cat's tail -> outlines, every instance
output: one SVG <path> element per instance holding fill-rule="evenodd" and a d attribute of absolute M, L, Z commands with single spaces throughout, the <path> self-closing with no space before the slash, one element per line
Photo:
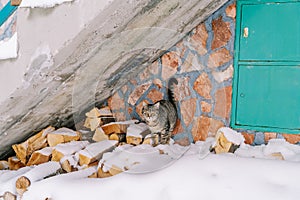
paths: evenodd
<path fill-rule="evenodd" d="M 168 91 L 167 90 L 168 94 L 168 97 L 170 102 L 176 107 L 175 99 L 174 90 L 174 84 L 177 85 L 178 83 L 177 79 L 175 78 L 170 78 L 168 82 L 168 89 L 167 87 Z"/>

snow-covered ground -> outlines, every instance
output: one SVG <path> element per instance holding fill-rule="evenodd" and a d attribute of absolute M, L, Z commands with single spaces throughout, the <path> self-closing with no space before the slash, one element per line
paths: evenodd
<path fill-rule="evenodd" d="M 188 151 L 176 161 L 162 169 L 149 173 L 127 173 L 125 172 L 109 178 L 85 178 L 96 171 L 96 167 L 76 172 L 61 175 L 45 179 L 34 183 L 30 186 L 28 191 L 24 193 L 23 200 L 43 200 L 47 198 L 53 200 L 64 200 L 68 199 L 77 200 L 94 199 L 117 200 L 141 200 L 181 200 L 185 199 L 190 200 L 215 200 L 219 199 L 226 200 L 246 200 L 261 199 L 284 200 L 298 200 L 299 196 L 300 186 L 299 182 L 300 178 L 299 167 L 300 146 L 292 145 L 280 139 L 273 139 L 269 144 L 255 147 L 243 144 L 234 154 L 217 154 L 208 153 L 208 148 L 213 141 L 199 142 L 192 144 Z M 0 183 L 6 173 L 3 170 L 0 174 Z M 151 160 L 152 164 L 157 160 Z M 278 159 L 283 157 L 285 160 Z M 278 154 L 283 155 L 278 157 Z"/>

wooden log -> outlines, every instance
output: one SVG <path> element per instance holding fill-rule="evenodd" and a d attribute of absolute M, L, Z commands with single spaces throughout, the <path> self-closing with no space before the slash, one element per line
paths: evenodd
<path fill-rule="evenodd" d="M 105 134 L 109 135 L 115 133 L 126 133 L 127 131 L 128 124 L 119 123 L 117 122 L 111 122 L 113 123 L 109 123 L 102 126 L 101 127 Z"/>
<path fill-rule="evenodd" d="M 126 134 L 124 133 L 116 134 L 118 133 L 114 133 L 109 136 L 109 140 L 114 140 L 120 142 L 125 142 L 126 140 Z"/>
<path fill-rule="evenodd" d="M 23 193 L 27 191 L 27 188 L 31 185 L 31 181 L 26 177 L 24 176 L 22 176 L 18 178 L 16 182 L 16 190 L 17 194 L 22 195 L 23 195 Z"/>
<path fill-rule="evenodd" d="M 117 166 L 114 165 L 113 164 L 109 170 L 109 173 L 113 176 L 118 174 L 122 172 L 123 172 L 123 170 Z"/>
<path fill-rule="evenodd" d="M 112 151 L 116 146 L 118 142 L 117 141 L 109 140 L 104 140 L 96 143 L 93 143 L 89 145 L 84 149 L 78 152 L 79 158 L 79 162 L 80 166 L 87 165 L 101 159 L 104 152 Z"/>
<path fill-rule="evenodd" d="M 56 146 L 57 144 L 66 143 L 72 141 L 77 141 L 81 139 L 81 133 L 77 131 L 72 130 L 64 127 L 65 128 L 61 128 L 48 134 L 47 135 L 47 140 L 50 147 Z"/>
<path fill-rule="evenodd" d="M 51 132 L 55 130 L 53 127 L 50 126 L 45 129 L 44 129 L 35 135 L 26 140 L 25 142 L 18 144 L 13 145 L 12 147 L 16 154 L 16 155 L 20 160 L 23 164 L 26 164 L 27 159 L 34 151 L 38 150 L 47 146 L 47 144 L 46 135 Z"/>
<path fill-rule="evenodd" d="M 25 163 L 24 165 L 23 162 L 16 157 L 11 157 L 7 159 L 9 160 L 8 161 L 9 169 L 12 170 L 17 170 L 23 167 L 25 167 Z"/>
<path fill-rule="evenodd" d="M 88 141 L 73 141 L 68 143 L 58 144 L 57 146 L 53 147 L 52 156 L 52 161 L 60 161 L 63 157 L 74 154 L 79 151 L 86 147 L 89 143 Z"/>
<path fill-rule="evenodd" d="M 28 187 L 33 183 L 43 179 L 48 176 L 57 172 L 61 167 L 59 163 L 57 162 L 49 162 L 45 163 L 38 165 L 17 179 L 16 183 L 16 189 L 18 194 L 21 195 L 26 191 L 27 191 Z"/>
<path fill-rule="evenodd" d="M 93 141 L 97 142 L 105 140 L 108 140 L 109 138 L 109 136 L 105 134 L 105 133 L 101 127 L 98 127 L 95 132 L 92 139 Z"/>
<path fill-rule="evenodd" d="M 102 168 L 104 166 L 99 166 L 97 170 L 97 177 L 100 178 L 105 178 L 113 176 L 108 172 L 104 172 Z"/>
<path fill-rule="evenodd" d="M 94 108 L 90 110 L 90 111 L 85 114 L 87 116 L 85 117 L 92 118 L 96 118 L 100 117 L 100 112 L 98 108 L 94 107 Z"/>
<path fill-rule="evenodd" d="M 1 161 L 0 162 L 0 170 L 4 170 L 9 169 L 9 165 L 8 161 L 3 160 Z"/>
<path fill-rule="evenodd" d="M 52 153 L 53 148 L 51 147 L 47 147 L 41 150 L 35 151 L 31 156 L 27 163 L 27 166 L 36 165 L 38 165 L 49 161 Z"/>
<path fill-rule="evenodd" d="M 128 127 L 126 136 L 126 140 L 128 144 L 138 145 L 141 144 L 146 135 L 150 134 L 151 132 L 146 124 L 142 123 L 138 123 L 140 124 L 132 124 Z"/>
<path fill-rule="evenodd" d="M 158 145 L 159 141 L 159 136 L 157 134 L 153 134 L 152 136 L 152 134 L 148 134 L 148 136 L 147 134 L 143 141 L 143 144 L 148 144 L 154 146 Z"/>
<path fill-rule="evenodd" d="M 1 199 L 1 197 L 5 200 L 16 200 L 17 198 L 17 196 L 16 195 L 12 193 L 7 191 L 7 192 L 4 193 L 3 196 L 0 196 Z"/>

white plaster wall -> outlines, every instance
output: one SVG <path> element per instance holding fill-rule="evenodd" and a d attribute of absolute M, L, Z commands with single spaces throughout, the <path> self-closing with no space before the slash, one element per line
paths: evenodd
<path fill-rule="evenodd" d="M 37 48 L 44 46 L 49 46 L 52 55 L 54 55 L 74 38 L 81 30 L 85 28 L 89 21 L 90 21 L 107 7 L 113 0 L 76 0 L 71 3 L 65 3 L 52 8 L 19 8 L 17 12 L 17 28 L 18 36 L 19 54 L 17 59 L 0 60 L 0 103 L 7 99 L 13 91 L 21 87 L 23 78 L 31 58 L 34 54 Z"/>

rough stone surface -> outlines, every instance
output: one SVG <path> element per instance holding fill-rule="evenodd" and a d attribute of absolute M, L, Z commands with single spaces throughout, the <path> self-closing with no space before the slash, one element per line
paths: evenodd
<path fill-rule="evenodd" d="M 227 86 L 227 87 L 222 88 L 216 91 L 215 97 L 216 101 L 215 107 L 214 110 L 214 114 L 217 116 L 227 119 L 229 119 L 231 108 L 232 91 L 232 87 L 231 86 Z"/>
<path fill-rule="evenodd" d="M 232 18 L 235 19 L 236 15 L 236 3 L 234 3 L 232 4 L 227 7 L 225 11 L 227 16 Z"/>
<path fill-rule="evenodd" d="M 268 143 L 270 139 L 275 139 L 277 137 L 277 133 L 271 132 L 266 132 L 264 133 L 265 137 L 265 142 Z"/>
<path fill-rule="evenodd" d="M 207 99 L 211 99 L 211 94 L 212 85 L 210 80 L 207 74 L 207 73 L 204 72 L 197 78 L 194 84 L 194 90 L 201 96 Z"/>
<path fill-rule="evenodd" d="M 191 38 L 190 41 L 191 44 L 200 55 L 205 55 L 203 54 L 207 53 L 206 44 L 207 44 L 208 34 L 206 29 L 205 24 L 201 23 L 203 24 L 198 25 L 194 31 L 194 33 Z"/>
<path fill-rule="evenodd" d="M 230 65 L 226 70 L 218 72 L 217 71 L 213 71 L 212 74 L 215 80 L 219 83 L 221 83 L 227 80 L 232 78 L 233 76 L 233 72 L 234 70 L 232 65 Z"/>
<path fill-rule="evenodd" d="M 201 103 L 201 111 L 203 112 L 210 113 L 212 109 L 212 105 L 211 104 L 204 101 L 201 101 L 200 105 Z"/>
<path fill-rule="evenodd" d="M 180 120 L 178 119 L 176 122 L 175 128 L 172 133 L 174 135 L 178 134 L 179 133 L 183 133 L 184 132 L 184 128 L 183 128 Z"/>
<path fill-rule="evenodd" d="M 218 129 L 224 126 L 224 125 L 222 122 L 206 116 L 195 117 L 193 124 L 192 133 L 194 141 L 201 141 L 206 140 L 207 137 L 210 136 L 214 137 L 216 134 Z"/>
<path fill-rule="evenodd" d="M 225 48 L 221 48 L 210 55 L 208 61 L 208 67 L 211 68 L 215 68 L 221 66 L 226 63 L 230 61 L 232 58 L 229 51 Z"/>
<path fill-rule="evenodd" d="M 129 104 L 134 105 L 135 105 L 138 99 L 148 90 L 151 85 L 151 82 L 147 82 L 149 83 L 146 83 L 137 87 L 130 95 L 128 101 Z"/>
<path fill-rule="evenodd" d="M 189 146 L 191 144 L 188 138 L 186 137 L 183 138 L 175 141 L 175 144 L 178 144 L 182 146 Z"/>
<path fill-rule="evenodd" d="M 152 100 L 153 104 L 154 103 L 162 99 L 163 98 L 163 94 L 159 91 L 155 90 L 157 89 L 153 89 L 151 90 L 150 90 L 147 96 L 148 98 Z"/>
<path fill-rule="evenodd" d="M 162 77 L 165 81 L 166 80 L 173 76 L 177 71 L 177 70 L 179 63 L 179 55 L 176 54 L 176 52 L 170 52 L 168 53 L 163 55 L 161 59 L 162 61 Z"/>
<path fill-rule="evenodd" d="M 185 77 L 183 78 L 179 78 L 177 79 L 178 83 L 177 85 L 173 86 L 173 90 L 175 101 L 180 101 L 186 98 L 187 97 L 189 97 L 191 93 L 190 94 L 189 81 L 189 77 Z"/>
<path fill-rule="evenodd" d="M 112 110 L 118 110 L 123 109 L 125 108 L 125 104 L 124 100 L 120 97 L 118 93 L 115 93 L 113 96 L 108 99 L 108 105 L 111 109 Z"/>
<path fill-rule="evenodd" d="M 180 107 L 181 115 L 186 126 L 187 126 L 192 122 L 195 115 L 196 109 L 196 104 L 197 100 L 194 98 L 187 100 L 181 102 Z"/>
<path fill-rule="evenodd" d="M 282 135 L 286 140 L 288 142 L 292 144 L 296 144 L 296 143 L 300 142 L 300 135 L 292 134 L 282 134 Z"/>
<path fill-rule="evenodd" d="M 244 132 L 240 133 L 244 136 L 245 140 L 245 144 L 247 144 L 252 145 L 254 142 L 255 134 L 250 134 L 246 132 Z"/>
<path fill-rule="evenodd" d="M 186 72 L 199 71 L 203 69 L 204 69 L 204 67 L 198 60 L 198 59 L 197 55 L 190 53 L 189 53 L 186 59 L 182 65 L 181 64 L 181 68 L 180 72 L 182 73 Z"/>
<path fill-rule="evenodd" d="M 212 50 L 219 48 L 227 44 L 230 39 L 232 35 L 230 29 L 230 23 L 228 22 L 224 22 L 222 18 L 223 17 L 220 17 L 216 19 L 212 22 L 212 27 L 214 34 L 214 35 L 211 48 L 212 48 Z"/>

